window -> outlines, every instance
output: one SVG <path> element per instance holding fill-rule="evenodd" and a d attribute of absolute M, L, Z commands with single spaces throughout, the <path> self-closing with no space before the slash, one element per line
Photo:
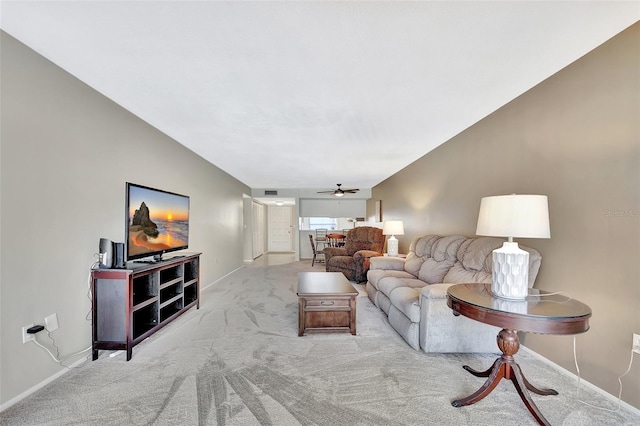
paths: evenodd
<path fill-rule="evenodd" d="M 310 217 L 306 218 L 301 218 L 302 223 L 300 228 L 303 229 L 315 230 L 319 228 L 324 228 L 330 230 L 334 230 L 337 226 L 337 222 L 336 218 L 322 217 Z"/>

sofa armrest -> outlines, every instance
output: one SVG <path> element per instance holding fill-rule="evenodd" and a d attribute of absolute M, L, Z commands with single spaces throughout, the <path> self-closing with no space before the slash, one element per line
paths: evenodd
<path fill-rule="evenodd" d="M 396 257 L 378 256 L 380 257 L 371 258 L 370 269 L 395 270 L 404 271 L 404 267 L 405 259 Z"/>
<path fill-rule="evenodd" d="M 434 299 L 447 299 L 447 289 L 451 286 L 455 284 L 451 283 L 438 283 L 436 284 L 429 284 L 422 288 L 420 296 L 421 298 Z"/>
<path fill-rule="evenodd" d="M 366 276 L 368 271 L 370 268 L 370 260 L 381 256 L 383 254 L 375 251 L 367 250 L 360 250 L 355 252 L 353 256 L 353 260 L 355 268 L 355 280 L 357 283 L 366 282 L 367 278 Z"/>
<path fill-rule="evenodd" d="M 355 258 L 370 258 L 383 256 L 383 254 L 382 253 L 370 250 L 360 250 L 353 254 L 354 259 Z"/>

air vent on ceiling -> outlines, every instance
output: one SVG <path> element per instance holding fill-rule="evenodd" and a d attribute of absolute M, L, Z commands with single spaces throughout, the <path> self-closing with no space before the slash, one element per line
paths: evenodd
<path fill-rule="evenodd" d="M 264 193 L 265 196 L 276 196 L 278 195 L 278 191 L 276 190 L 265 190 Z"/>

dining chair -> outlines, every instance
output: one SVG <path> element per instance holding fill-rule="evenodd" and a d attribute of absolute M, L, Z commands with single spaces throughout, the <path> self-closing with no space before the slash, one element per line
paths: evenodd
<path fill-rule="evenodd" d="M 310 243 L 312 248 L 313 255 L 312 262 L 312 268 L 316 262 L 319 263 L 325 263 L 324 256 L 324 252 L 318 252 L 316 248 L 316 244 L 315 244 L 313 239 L 313 235 L 309 234 Z M 321 258 L 317 256 L 322 256 Z"/>
<path fill-rule="evenodd" d="M 327 239 L 327 234 L 328 230 L 324 228 L 319 228 L 315 230 L 315 245 L 316 251 L 320 251 L 326 247 L 328 242 Z M 319 247 L 319 245 L 322 245 L 322 248 Z"/>

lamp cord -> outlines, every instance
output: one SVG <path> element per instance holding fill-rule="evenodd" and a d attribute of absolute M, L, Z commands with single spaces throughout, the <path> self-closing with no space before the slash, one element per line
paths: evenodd
<path fill-rule="evenodd" d="M 621 407 L 622 383 L 622 378 L 630 372 L 632 364 L 634 351 L 632 349 L 630 352 L 630 357 L 629 364 L 627 370 L 623 374 L 618 377 L 619 387 L 618 400 L 618 404 L 617 409 L 614 410 L 603 407 L 596 406 L 586 402 L 580 399 L 580 386 L 581 378 L 580 371 L 577 360 L 576 341 L 576 335 L 573 338 L 573 348 L 574 362 L 577 373 L 577 380 L 576 397 L 577 401 L 588 406 L 605 411 L 612 412 L 619 412 Z"/>

